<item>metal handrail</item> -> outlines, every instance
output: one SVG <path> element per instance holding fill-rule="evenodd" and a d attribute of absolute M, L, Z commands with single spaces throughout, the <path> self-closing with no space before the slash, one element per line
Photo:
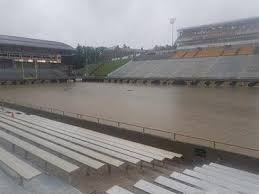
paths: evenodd
<path fill-rule="evenodd" d="M 151 133 L 147 133 L 148 130 L 163 133 L 169 135 L 170 135 L 170 139 L 174 141 L 178 141 L 176 137 L 184 137 L 209 143 L 213 146 L 208 146 L 206 147 L 211 147 L 214 149 L 219 149 L 217 148 L 218 146 L 216 145 L 222 145 L 241 149 L 250 151 L 257 152 L 259 153 L 259 149 L 248 147 L 241 146 L 233 144 L 218 141 L 204 138 L 187 135 L 175 132 L 158 129 L 150 127 L 147 127 L 135 124 L 119 121 L 117 121 L 110 119 L 100 117 L 84 114 L 71 112 L 58 109 L 54 108 L 40 106 L 26 103 L 18 103 L 13 101 L 2 99 L 0 99 L 0 103 L 3 105 L 5 103 L 13 104 L 40 110 L 49 112 L 57 114 L 64 116 L 71 116 L 79 119 L 90 118 L 95 120 L 99 124 L 104 124 L 104 123 L 100 121 L 115 123 L 116 127 L 118 127 L 123 128 L 120 126 L 124 125 L 139 128 L 143 134 L 148 134 L 152 135 Z"/>

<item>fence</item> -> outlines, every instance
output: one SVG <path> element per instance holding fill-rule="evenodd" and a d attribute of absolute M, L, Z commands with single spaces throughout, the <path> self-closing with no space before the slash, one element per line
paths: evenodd
<path fill-rule="evenodd" d="M 165 131 L 165 130 L 142 126 L 125 122 L 112 120 L 110 119 L 93 116 L 90 115 L 71 112 L 49 107 L 45 107 L 26 103 L 19 103 L 12 101 L 8 100 L 0 99 L 0 103 L 1 103 L 3 107 L 5 103 L 21 106 L 52 113 L 57 114 L 62 116 L 66 116 L 83 120 L 95 122 L 99 124 L 103 124 L 105 125 L 117 127 L 123 129 L 131 130 L 139 132 L 144 135 L 146 134 L 158 136 L 167 139 L 174 141 L 184 142 L 198 145 L 203 146 L 210 148 L 216 149 L 242 154 L 253 157 L 259 158 L 259 149 L 241 146 L 227 143 L 209 139 L 187 135 L 175 132 L 172 130 Z"/>

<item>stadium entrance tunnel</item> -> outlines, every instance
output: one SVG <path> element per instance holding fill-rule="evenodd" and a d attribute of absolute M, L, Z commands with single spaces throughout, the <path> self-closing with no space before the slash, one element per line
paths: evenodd
<path fill-rule="evenodd" d="M 151 83 L 153 85 L 160 85 L 160 80 L 152 80 Z"/>
<path fill-rule="evenodd" d="M 215 81 L 215 83 L 214 83 L 216 87 L 219 87 L 223 85 L 224 83 L 224 81 Z"/>
<path fill-rule="evenodd" d="M 187 85 L 187 82 L 183 80 L 174 80 L 173 85 L 187 86 L 185 85 Z"/>

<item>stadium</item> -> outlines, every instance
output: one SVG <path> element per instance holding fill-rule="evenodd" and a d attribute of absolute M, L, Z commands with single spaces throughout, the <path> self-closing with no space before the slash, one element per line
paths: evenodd
<path fill-rule="evenodd" d="M 102 80 L 108 83 L 84 83 L 42 84 L 23 87 L 9 86 L 1 95 L 0 104 L 0 192 L 14 194 L 84 194 L 179 194 L 183 193 L 198 194 L 257 194 L 259 190 L 258 160 L 259 154 L 258 134 L 254 126 L 258 125 L 256 109 L 254 105 L 256 97 L 252 98 L 250 94 L 257 94 L 256 89 L 244 88 L 238 89 L 233 92 L 232 88 L 227 88 L 238 101 L 236 102 L 224 93 L 226 88 L 222 89 L 195 87 L 145 87 L 145 91 L 134 83 L 169 86 L 174 85 L 203 86 L 240 86 L 255 87 L 259 85 L 259 17 L 186 28 L 178 30 L 178 37 L 173 50 L 148 51 L 116 69 Z M 1 84 L 12 83 L 64 82 L 71 79 L 73 48 L 63 43 L 8 36 L 0 36 L 0 80 Z M 107 114 L 118 111 L 120 115 L 133 118 L 148 119 L 163 123 L 163 119 L 168 113 L 171 127 L 178 120 L 184 120 L 185 125 L 171 131 L 102 117 L 102 110 Z M 76 104 L 82 110 L 97 112 L 95 116 L 85 113 L 74 112 Z M 136 114 L 126 111 L 135 107 L 137 111 L 145 109 L 145 113 Z M 157 99 L 156 94 L 164 93 L 171 94 Z M 245 92 L 250 91 L 245 97 L 238 95 L 241 90 Z M 132 83 L 131 88 L 127 85 L 110 83 Z M 215 102 L 211 99 L 215 95 L 220 101 Z M 209 129 L 211 125 L 219 125 L 219 128 Z M 213 119 L 213 123 L 205 123 L 206 119 Z M 146 101 L 150 102 L 144 109 L 142 105 Z M 232 115 L 224 114 L 230 108 Z M 252 109 L 250 116 L 246 115 L 248 109 Z M 244 105 L 240 104 L 244 99 L 248 102 Z M 186 120 L 195 121 L 198 126 Z M 180 89 L 188 89 L 187 94 Z M 227 121 L 221 118 L 227 115 Z M 208 105 L 209 115 L 205 110 Z M 166 112 L 162 115 L 159 109 Z M 168 106 L 169 112 L 164 111 Z M 172 111 L 180 108 L 179 112 Z M 92 86 L 96 90 L 89 90 Z M 172 88 L 177 88 L 175 93 Z M 183 106 L 187 109 L 182 111 Z M 241 125 L 240 129 L 235 127 Z"/>
<path fill-rule="evenodd" d="M 147 53 L 136 58 L 124 66 L 109 74 L 106 80 L 107 82 L 124 83 L 144 83 L 167 85 L 213 86 L 247 86 L 252 87 L 258 85 L 259 69 L 259 49 L 258 45 L 259 41 L 259 18 L 249 18 L 240 20 L 185 28 L 178 30 L 178 37 L 175 43 L 176 50 Z"/>
<path fill-rule="evenodd" d="M 65 81 L 69 79 L 71 68 L 71 59 L 74 49 L 70 46 L 63 43 L 55 42 L 51 41 L 39 40 L 26 38 L 1 35 L 0 38 L 0 81 L 2 84 L 9 83 L 22 83 L 31 82 L 29 83 L 48 81 Z"/>

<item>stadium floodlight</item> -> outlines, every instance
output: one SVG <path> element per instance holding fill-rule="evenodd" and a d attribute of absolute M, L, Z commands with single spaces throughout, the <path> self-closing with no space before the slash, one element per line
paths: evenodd
<path fill-rule="evenodd" d="M 170 18 L 170 23 L 172 26 L 172 48 L 174 45 L 174 26 L 176 19 L 177 18 Z"/>

